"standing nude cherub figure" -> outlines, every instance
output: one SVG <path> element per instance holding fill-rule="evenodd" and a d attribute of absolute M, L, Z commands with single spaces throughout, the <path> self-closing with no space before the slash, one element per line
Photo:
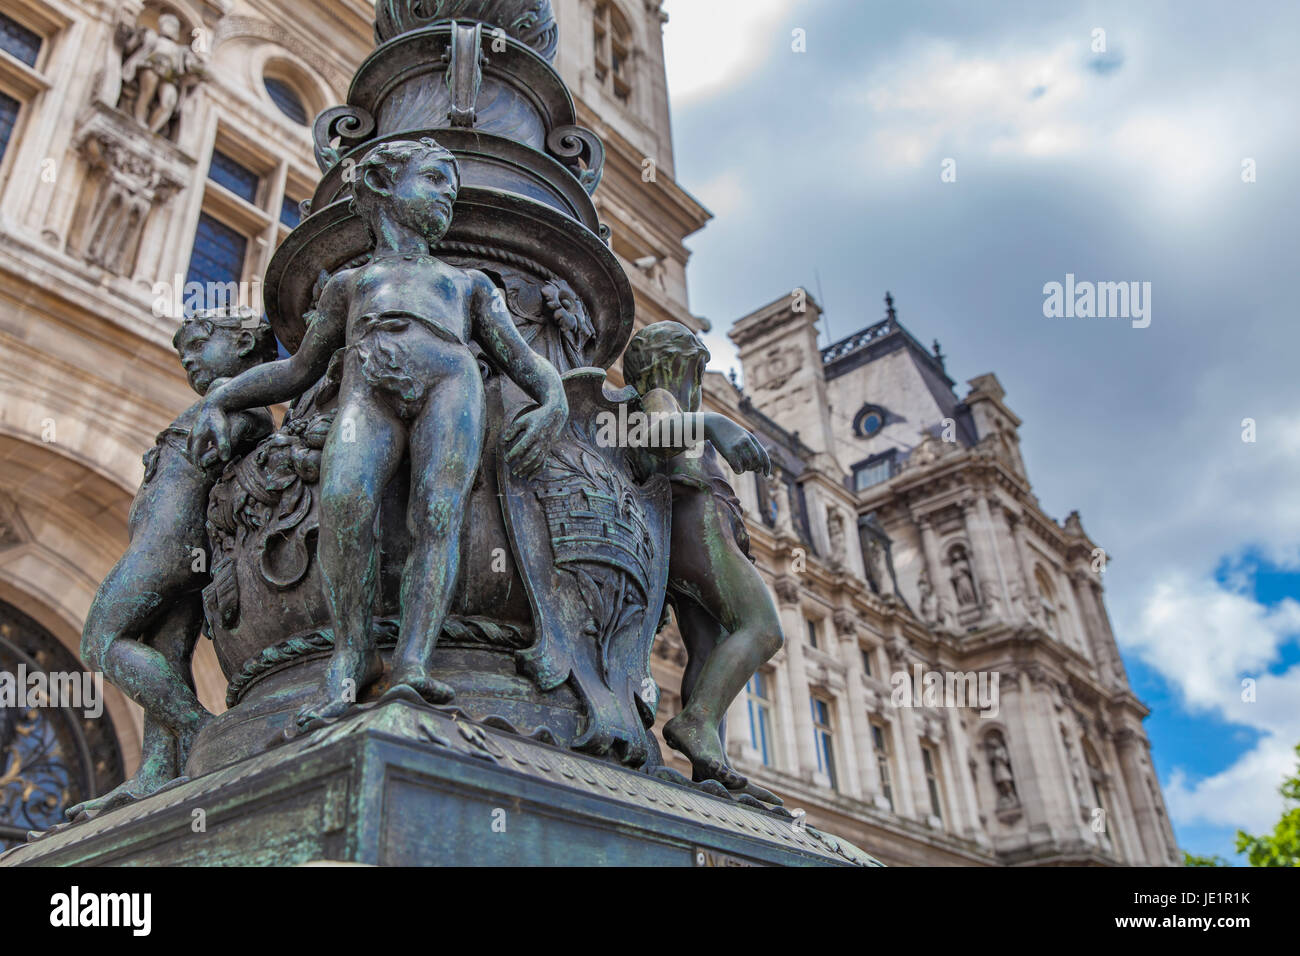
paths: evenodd
<path fill-rule="evenodd" d="M 728 764 L 720 730 L 728 707 L 756 671 L 782 647 L 783 637 L 778 614 L 765 584 L 749 557 L 749 542 L 740 505 L 716 457 L 719 452 L 737 474 L 750 471 L 772 474 L 768 453 L 751 433 L 725 416 L 700 412 L 703 374 L 710 356 L 702 342 L 687 327 L 672 321 L 650 325 L 633 337 L 623 357 L 624 377 L 640 396 L 641 410 L 650 416 L 683 417 L 684 424 L 677 434 L 707 439 L 707 447 L 681 450 L 680 443 L 662 442 L 646 450 L 665 458 L 672 489 L 671 548 L 669 562 L 669 595 L 688 654 L 682 687 L 683 711 L 664 725 L 664 740 L 689 758 L 696 781 L 715 780 L 731 790 L 752 789 L 765 799 L 772 796 L 753 786 Z"/>
<path fill-rule="evenodd" d="M 449 229 L 460 180 L 455 156 L 428 138 L 377 145 L 357 164 L 353 209 L 366 222 L 375 246 L 367 264 L 338 272 L 327 282 L 301 348 L 292 357 L 253 370 L 209 394 L 191 441 L 192 455 L 229 458 L 228 415 L 238 409 L 284 401 L 299 395 L 324 375 L 336 350 L 345 345 L 337 416 L 323 450 L 318 555 L 335 645 L 321 694 L 298 713 L 298 728 L 304 731 L 343 716 L 383 672 L 371 625 L 378 565 L 374 526 L 382 494 L 409 451 L 410 485 L 407 524 L 412 543 L 401 583 L 401 625 L 387 698 L 400 697 L 438 704 L 451 700 L 452 688 L 431 676 L 433 653 L 454 593 L 467 502 L 480 462 L 484 438 L 485 395 L 478 361 L 468 345 L 476 340 L 489 358 L 539 404 L 505 429 L 506 458 L 519 475 L 535 474 L 568 418 L 567 400 L 558 372 L 524 342 L 494 285 L 483 272 L 456 268 L 431 255 L 431 248 Z"/>
<path fill-rule="evenodd" d="M 181 27 L 180 18 L 166 12 L 158 19 L 158 31 L 143 30 L 141 45 L 123 62 L 122 79 L 128 83 L 138 79 L 134 114 L 137 121 L 157 134 L 171 121 L 179 104 L 183 85 L 203 73 L 202 62 L 191 48 L 179 42 Z"/>
<path fill-rule="evenodd" d="M 181 775 L 195 736 L 212 717 L 195 695 L 190 661 L 204 622 L 202 590 L 208 582 L 206 519 L 209 495 L 223 469 L 215 465 L 197 467 L 188 456 L 188 440 L 202 404 L 194 404 L 159 435 L 155 447 L 144 456 L 145 476 L 129 515 L 130 546 L 98 589 L 83 629 L 81 657 L 145 710 L 142 759 L 137 773 L 110 793 L 66 810 L 69 818 L 98 813 L 150 795 Z M 173 339 L 192 388 L 201 396 L 223 381 L 276 357 L 277 345 L 270 327 L 253 310 L 205 311 L 185 320 Z M 271 433 L 274 424 L 268 410 L 243 411 L 230 422 L 230 448 L 241 453 Z"/>

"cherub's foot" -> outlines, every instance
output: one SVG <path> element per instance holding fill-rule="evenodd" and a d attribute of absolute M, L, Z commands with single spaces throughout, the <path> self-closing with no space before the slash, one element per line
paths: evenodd
<path fill-rule="evenodd" d="M 394 674 L 392 686 L 381 697 L 380 704 L 398 700 L 405 700 L 418 704 L 444 705 L 454 700 L 454 689 L 449 685 L 426 675 L 415 676 Z"/>
<path fill-rule="evenodd" d="M 148 797 L 163 790 L 177 779 L 172 767 L 164 767 L 146 762 L 135 775 L 108 793 L 94 799 L 85 801 L 67 809 L 64 813 L 70 821 L 78 821 L 91 818 Z"/>
<path fill-rule="evenodd" d="M 665 741 L 688 758 L 692 765 L 695 783 L 713 779 L 729 790 L 743 790 L 748 784 L 748 779 L 737 772 L 729 765 L 716 728 L 707 721 L 692 717 L 686 710 L 664 725 L 663 733 Z"/>
<path fill-rule="evenodd" d="M 298 734 L 304 734 L 336 722 L 357 707 L 361 692 L 382 674 L 382 662 L 377 654 L 366 655 L 341 653 L 336 649 L 326 673 L 325 686 L 321 693 L 299 711 L 295 721 Z"/>

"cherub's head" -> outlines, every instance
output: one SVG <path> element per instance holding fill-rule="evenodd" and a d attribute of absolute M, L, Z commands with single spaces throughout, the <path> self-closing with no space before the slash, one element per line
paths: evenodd
<path fill-rule="evenodd" d="M 185 319 L 173 338 L 173 344 L 179 355 L 190 385 L 200 395 L 206 394 L 216 380 L 233 377 L 259 364 L 276 359 L 278 350 L 275 337 L 270 326 L 256 310 L 244 307 L 203 311 Z"/>
<path fill-rule="evenodd" d="M 703 374 L 711 355 L 700 339 L 690 329 L 678 322 L 664 321 L 647 326 L 633 337 L 623 356 L 624 380 L 642 396 L 657 388 L 665 389 L 674 395 L 685 412 L 697 411 L 701 404 Z"/>
<path fill-rule="evenodd" d="M 454 204 L 461 186 L 460 171 L 455 156 L 432 139 L 427 137 L 417 141 L 395 141 L 381 144 L 371 149 L 356 166 L 352 210 L 367 223 L 374 239 L 380 240 L 387 225 L 397 225 L 415 231 L 432 243 L 440 239 L 450 226 Z"/>
<path fill-rule="evenodd" d="M 179 40 L 181 24 L 179 18 L 173 14 L 169 13 L 164 13 L 159 17 L 158 24 L 158 31 L 160 35 L 173 41 Z"/>

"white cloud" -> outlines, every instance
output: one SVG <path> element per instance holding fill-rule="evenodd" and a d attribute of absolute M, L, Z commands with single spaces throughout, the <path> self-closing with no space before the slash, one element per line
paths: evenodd
<path fill-rule="evenodd" d="M 795 6 L 794 0 L 666 0 L 664 8 L 670 17 L 664 31 L 665 57 L 671 97 L 675 104 L 683 104 L 718 93 L 738 83 L 764 63 L 770 54 L 789 39 L 776 36 L 778 21 Z"/>
<path fill-rule="evenodd" d="M 1206 713 L 1230 725 L 1252 728 L 1261 735 L 1256 745 L 1219 773 L 1194 782 L 1180 769 L 1175 770 L 1165 790 L 1172 820 L 1185 824 L 1198 822 L 1241 827 L 1257 832 L 1269 829 L 1282 812 L 1283 802 L 1278 790 L 1283 777 L 1295 769 L 1294 746 L 1300 739 L 1300 664 L 1280 674 L 1269 674 L 1266 669 L 1277 662 L 1280 648 L 1300 634 L 1300 604 L 1289 598 L 1272 607 L 1264 607 L 1246 594 L 1211 579 L 1197 580 L 1175 575 L 1159 582 L 1147 602 L 1127 645 L 1175 686 L 1190 711 Z M 1243 700 L 1243 677 L 1254 681 L 1253 699 Z"/>

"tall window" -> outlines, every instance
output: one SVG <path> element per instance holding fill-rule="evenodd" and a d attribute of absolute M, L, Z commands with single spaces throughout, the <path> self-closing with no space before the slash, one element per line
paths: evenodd
<path fill-rule="evenodd" d="M 888 802 L 890 809 L 894 809 L 894 800 L 892 791 L 891 760 L 888 735 L 885 729 L 881 724 L 873 722 L 871 726 L 871 731 L 882 794 Z"/>
<path fill-rule="evenodd" d="M 599 0 L 596 6 L 593 27 L 593 35 L 596 77 L 617 100 L 626 106 L 630 103 L 631 91 L 631 59 L 633 51 L 630 28 L 623 16 L 609 0 Z"/>
<path fill-rule="evenodd" d="M 922 744 L 921 749 L 924 770 L 932 815 L 941 821 L 944 820 L 940 781 L 938 771 L 938 759 L 933 747 L 927 744 Z"/>
<path fill-rule="evenodd" d="M 6 15 L 0 13 L 0 49 L 30 67 L 35 67 L 43 44 L 42 36 Z"/>
<path fill-rule="evenodd" d="M 1044 626 L 1048 633 L 1054 636 L 1059 636 L 1059 630 L 1055 590 L 1049 578 L 1043 569 L 1040 567 L 1035 570 L 1035 579 L 1039 592 L 1040 604 L 1044 617 Z"/>
<path fill-rule="evenodd" d="M 759 671 L 752 676 L 747 686 L 747 705 L 752 747 L 760 754 L 762 762 L 765 766 L 772 766 L 772 703 L 769 687 L 769 677 L 765 672 Z"/>
<path fill-rule="evenodd" d="M 0 63 L 0 161 L 3 161 L 8 148 L 15 136 L 24 103 L 42 88 L 33 81 L 32 72 L 37 69 L 45 41 L 44 36 L 11 16 L 0 13 Z"/>
<path fill-rule="evenodd" d="M 18 100 L 0 91 L 0 161 L 2 161 L 15 126 L 21 106 Z"/>
<path fill-rule="evenodd" d="M 814 736 L 818 762 L 818 770 L 828 777 L 832 788 L 838 789 L 838 784 L 834 753 L 834 733 L 831 716 L 831 705 L 827 701 L 814 696 L 811 700 Z"/>
<path fill-rule="evenodd" d="M 864 672 L 867 677 L 874 677 L 872 660 L 873 650 L 869 648 L 860 648 L 861 658 Z"/>
<path fill-rule="evenodd" d="M 815 648 L 819 648 L 819 622 L 809 617 L 806 622 L 808 642 L 811 647 Z"/>
<path fill-rule="evenodd" d="M 201 214 L 186 284 L 196 282 L 208 289 L 217 286 L 227 287 L 232 283 L 242 282 L 247 257 L 248 241 L 242 234 L 205 213 Z M 205 307 L 220 307 L 223 303 L 205 300 Z M 229 302 L 224 304 L 234 306 L 239 302 Z"/>
<path fill-rule="evenodd" d="M 262 309 L 260 277 L 264 274 L 272 252 L 301 220 L 299 201 L 313 192 L 314 177 L 299 171 L 284 158 L 262 150 L 251 137 L 245 137 L 223 124 L 218 130 L 217 141 L 211 157 L 187 279 L 185 306 L 192 311 L 196 306 L 193 283 L 203 285 L 203 308 L 239 305 Z"/>

